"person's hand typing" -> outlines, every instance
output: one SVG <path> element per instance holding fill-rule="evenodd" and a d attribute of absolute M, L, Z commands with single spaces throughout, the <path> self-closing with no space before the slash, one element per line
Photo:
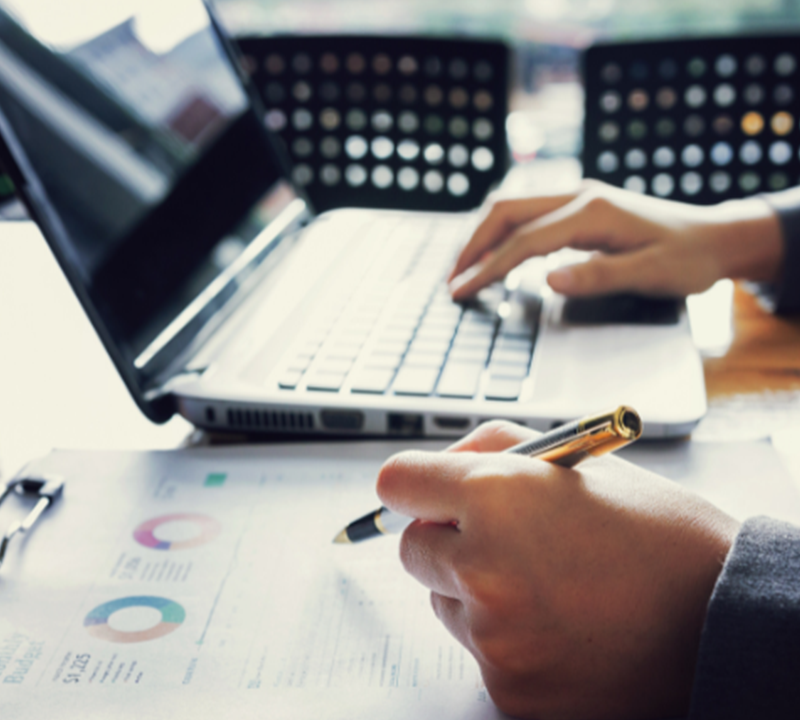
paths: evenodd
<path fill-rule="evenodd" d="M 627 292 L 667 296 L 683 296 L 705 290 L 722 277 L 769 281 L 776 280 L 782 263 L 783 249 L 779 221 L 765 201 L 757 198 L 702 207 L 642 196 L 595 181 L 586 181 L 578 192 L 572 194 L 496 202 L 463 249 L 448 280 L 454 299 L 465 299 L 487 285 L 505 276 L 510 270 L 529 257 L 545 255 L 565 247 L 598 252 L 587 262 L 551 272 L 547 280 L 555 291 L 574 296 Z"/>
<path fill-rule="evenodd" d="M 683 713 L 688 707 L 696 656 L 708 600 L 738 527 L 737 522 L 707 502 L 671 482 L 615 458 L 593 459 L 573 470 L 500 451 L 531 437 L 531 432 L 509 423 L 487 423 L 444 453 L 409 452 L 395 456 L 385 464 L 378 478 L 378 494 L 386 507 L 419 519 L 407 528 L 401 540 L 401 560 L 408 571 L 430 589 L 434 611 L 447 628 L 478 660 L 489 694 L 503 711 L 525 718 L 635 718 L 641 720 Z"/>

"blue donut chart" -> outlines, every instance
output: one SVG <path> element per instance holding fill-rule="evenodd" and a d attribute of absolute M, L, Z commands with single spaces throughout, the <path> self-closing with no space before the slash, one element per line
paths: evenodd
<path fill-rule="evenodd" d="M 169 599 L 155 596 L 130 596 L 106 602 L 94 608 L 84 619 L 84 626 L 90 634 L 100 639 L 118 643 L 134 643 L 147 641 L 159 638 L 174 632 L 184 622 L 186 615 L 184 608 L 179 604 Z M 108 622 L 110 617 L 117 611 L 134 607 L 145 607 L 157 610 L 161 613 L 161 621 L 154 627 L 139 631 L 123 631 L 112 628 Z"/>

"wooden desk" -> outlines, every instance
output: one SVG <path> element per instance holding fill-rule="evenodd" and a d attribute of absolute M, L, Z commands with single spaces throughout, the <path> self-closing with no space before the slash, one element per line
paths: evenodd
<path fill-rule="evenodd" d="M 769 438 L 776 431 L 791 427 L 800 428 L 800 319 L 789 319 L 775 316 L 763 309 L 754 296 L 741 286 L 734 288 L 732 343 L 722 355 L 703 358 L 709 408 L 706 416 L 691 436 L 696 440 L 735 441 Z"/>
<path fill-rule="evenodd" d="M 709 401 L 745 394 L 758 394 L 793 391 L 800 391 L 800 319 L 787 319 L 773 315 L 762 308 L 755 297 L 741 286 L 736 286 L 734 293 L 734 340 L 724 356 L 704 358 L 704 367 L 707 390 Z"/>

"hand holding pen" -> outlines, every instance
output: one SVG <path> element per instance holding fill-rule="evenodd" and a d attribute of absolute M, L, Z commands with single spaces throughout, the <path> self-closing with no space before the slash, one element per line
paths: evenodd
<path fill-rule="evenodd" d="M 637 412 L 627 406 L 620 406 L 614 411 L 584 418 L 562 425 L 539 437 L 518 444 L 504 451 L 508 453 L 538 458 L 566 467 L 573 467 L 588 457 L 606 454 L 626 445 L 640 437 L 642 430 L 642 422 Z M 354 521 L 338 533 L 333 543 L 342 544 L 355 543 L 384 534 L 402 532 L 414 519 L 394 513 L 384 506 Z"/>
<path fill-rule="evenodd" d="M 608 454 L 572 470 L 505 451 L 533 437 L 531 431 L 511 423 L 493 422 L 481 426 L 444 452 L 403 451 L 386 462 L 378 475 L 377 492 L 383 503 L 398 513 L 416 518 L 401 535 L 399 553 L 404 569 L 429 590 L 432 608 L 443 625 L 477 660 L 488 692 L 499 708 L 514 717 L 682 717 L 686 716 L 703 623 L 710 597 L 738 527 L 736 520 L 680 485 Z"/>

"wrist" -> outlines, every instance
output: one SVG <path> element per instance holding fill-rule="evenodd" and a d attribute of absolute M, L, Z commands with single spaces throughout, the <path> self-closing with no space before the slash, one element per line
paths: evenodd
<path fill-rule="evenodd" d="M 720 278 L 743 279 L 765 282 L 776 282 L 780 275 L 784 252 L 782 232 L 779 218 L 767 202 L 760 198 L 751 198 L 743 200 L 729 201 L 715 206 L 713 219 L 708 239 L 719 268 Z"/>

